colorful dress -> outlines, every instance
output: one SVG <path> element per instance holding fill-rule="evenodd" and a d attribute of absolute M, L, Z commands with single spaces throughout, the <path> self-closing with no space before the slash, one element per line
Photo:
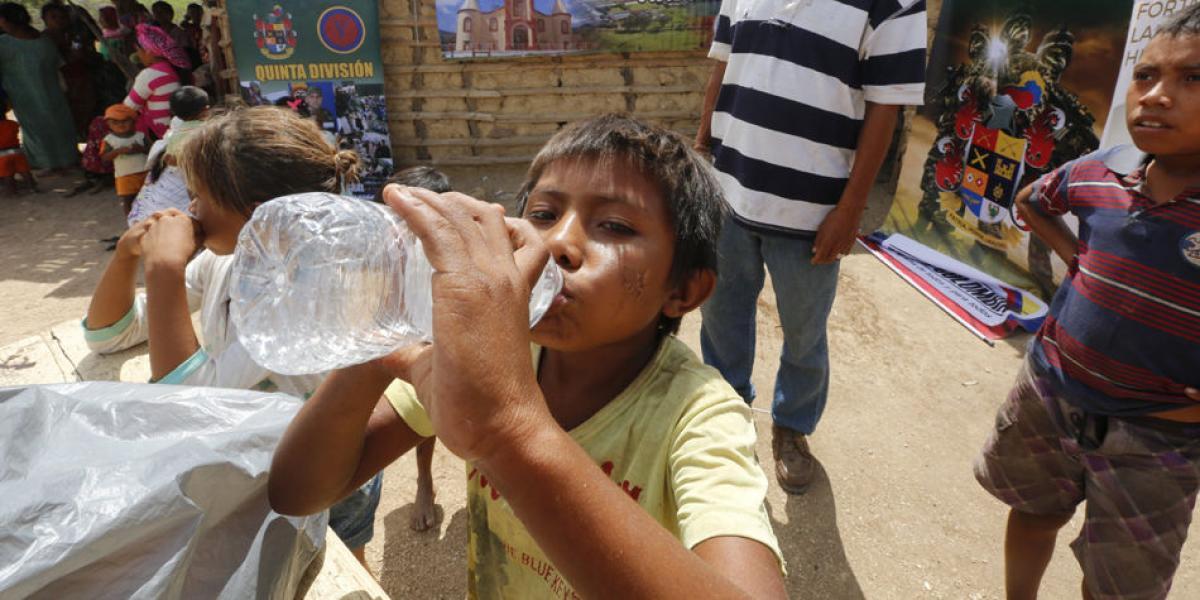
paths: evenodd
<path fill-rule="evenodd" d="M 59 67 L 62 61 L 57 48 L 50 39 L 42 37 L 28 40 L 0 34 L 0 74 L 23 132 L 25 151 L 30 163 L 36 168 L 61 168 L 76 164 L 79 158 L 76 146 L 76 135 L 70 115 L 71 111 L 59 83 Z"/>

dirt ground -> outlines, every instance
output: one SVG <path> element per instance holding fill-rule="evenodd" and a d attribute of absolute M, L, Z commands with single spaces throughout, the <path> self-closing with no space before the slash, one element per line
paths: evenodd
<path fill-rule="evenodd" d="M 990 346 L 974 338 L 870 256 L 858 251 L 843 262 L 839 293 L 829 325 L 833 375 L 827 410 L 812 445 L 823 466 L 821 479 L 805 496 L 787 497 L 772 480 L 768 500 L 771 517 L 788 563 L 788 588 L 794 598 L 1002 598 L 1002 543 L 1005 509 L 975 484 L 970 466 L 1019 367 L 1026 337 Z M 118 203 L 110 194 L 63 199 L 68 178 L 45 179 L 46 194 L 0 199 L 0 346 L 81 316 L 108 255 L 97 240 L 117 233 L 123 226 Z M 407 526 L 413 507 L 415 468 L 413 457 L 405 457 L 387 469 L 374 540 L 367 548 L 370 567 L 393 598 L 462 598 L 465 594 L 465 475 L 462 462 L 439 447 L 434 468 L 442 524 L 435 532 L 415 533 Z M 755 384 L 764 396 L 756 403 L 760 460 L 770 466 L 769 395 L 781 341 L 773 296 L 768 288 L 760 300 Z M 1078 598 L 1079 570 L 1067 545 L 1080 528 L 1080 515 L 1064 530 L 1043 587 L 1045 598 Z M 1200 547 L 1193 543 L 1185 552 L 1172 597 L 1200 598 Z M 686 319 L 682 338 L 697 349 L 699 317 Z"/>

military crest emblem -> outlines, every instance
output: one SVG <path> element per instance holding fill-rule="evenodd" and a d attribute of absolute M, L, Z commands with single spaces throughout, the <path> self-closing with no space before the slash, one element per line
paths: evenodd
<path fill-rule="evenodd" d="M 263 18 L 256 14 L 252 16 L 255 21 L 255 37 L 256 43 L 262 54 L 269 59 L 276 60 L 288 59 L 294 52 L 297 41 L 297 35 L 292 26 L 293 22 L 291 13 L 285 13 L 280 5 L 275 5 L 270 13 Z"/>
<path fill-rule="evenodd" d="M 1028 140 L 1010 136 L 1003 131 L 976 124 L 966 147 L 963 181 L 959 191 L 965 206 L 980 222 L 989 224 L 998 223 L 1009 217 L 1015 218 L 1014 202 L 1019 183 L 1024 175 L 1024 157 Z"/>

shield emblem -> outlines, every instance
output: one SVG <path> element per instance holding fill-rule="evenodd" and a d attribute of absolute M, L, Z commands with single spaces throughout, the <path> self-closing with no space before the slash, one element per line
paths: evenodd
<path fill-rule="evenodd" d="M 1010 136 L 1003 131 L 995 129 L 976 123 L 965 152 L 964 177 L 959 192 L 965 206 L 980 222 L 990 224 L 998 223 L 1014 213 L 1014 203 L 1018 185 L 1023 175 L 1024 166 L 1023 159 L 1027 140 Z"/>

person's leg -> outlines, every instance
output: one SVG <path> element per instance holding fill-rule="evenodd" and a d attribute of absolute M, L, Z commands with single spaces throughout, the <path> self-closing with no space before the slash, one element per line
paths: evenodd
<path fill-rule="evenodd" d="M 15 196 L 17 193 L 17 188 L 16 184 L 15 177 L 10 175 L 2 178 L 0 178 L 3 181 L 5 189 L 7 195 L 11 196 Z"/>
<path fill-rule="evenodd" d="M 974 466 L 975 477 L 984 489 L 1010 507 L 1004 545 L 1006 591 L 1009 598 L 1036 598 L 1040 582 L 1054 550 L 1057 531 L 1069 520 L 1076 507 L 1084 498 L 1084 470 L 1073 432 L 1060 425 L 1069 422 L 1061 413 L 1058 400 L 1046 382 L 1036 379 L 1027 359 L 1007 400 L 997 413 L 994 428 Z"/>
<path fill-rule="evenodd" d="M 26 180 L 31 191 L 36 193 L 40 191 L 38 187 L 37 181 L 32 171 L 27 169 L 21 173 L 22 177 Z"/>
<path fill-rule="evenodd" d="M 416 449 L 417 475 L 417 488 L 413 512 L 410 524 L 411 529 L 415 531 L 425 531 L 436 527 L 439 523 L 435 502 L 435 493 L 432 476 L 432 461 L 437 438 L 429 438 L 419 444 Z"/>
<path fill-rule="evenodd" d="M 1009 513 L 1004 544 L 1005 566 L 1005 583 L 1008 600 L 1036 600 L 1041 580 L 1054 552 L 1058 531 L 1072 518 L 1073 513 L 1037 515 L 1011 509 Z"/>
<path fill-rule="evenodd" d="M 367 568 L 365 557 L 365 546 L 373 538 L 375 513 L 380 500 L 382 484 L 382 473 L 379 473 L 353 493 L 330 508 L 329 519 L 329 526 L 346 545 L 363 566 Z"/>
<path fill-rule="evenodd" d="M 701 349 L 704 362 L 718 369 L 726 380 L 749 404 L 756 395 L 751 381 L 756 339 L 756 303 L 765 278 L 759 235 L 726 216 L 718 245 L 718 280 L 713 295 L 702 305 Z"/>
<path fill-rule="evenodd" d="M 132 209 L 133 200 L 135 199 L 136 195 L 121 195 L 120 198 L 122 203 L 123 211 L 123 215 L 127 218 L 130 213 Z"/>
<path fill-rule="evenodd" d="M 1086 477 L 1086 520 L 1080 533 L 1071 546 L 1082 568 L 1086 593 L 1096 600 L 1122 598 L 1162 599 L 1168 596 L 1192 518 L 1200 482 L 1200 425 L 1169 424 L 1109 418 L 1106 434 L 1098 442 L 1098 447 L 1085 453 Z"/>
<path fill-rule="evenodd" d="M 773 285 L 784 338 L 773 398 L 772 415 L 776 425 L 807 435 L 814 432 L 825 406 L 829 382 L 829 361 L 826 328 L 828 318 L 836 293 L 839 264 L 815 265 L 811 263 L 813 240 L 780 236 L 765 236 L 763 240 L 763 254 Z"/>

